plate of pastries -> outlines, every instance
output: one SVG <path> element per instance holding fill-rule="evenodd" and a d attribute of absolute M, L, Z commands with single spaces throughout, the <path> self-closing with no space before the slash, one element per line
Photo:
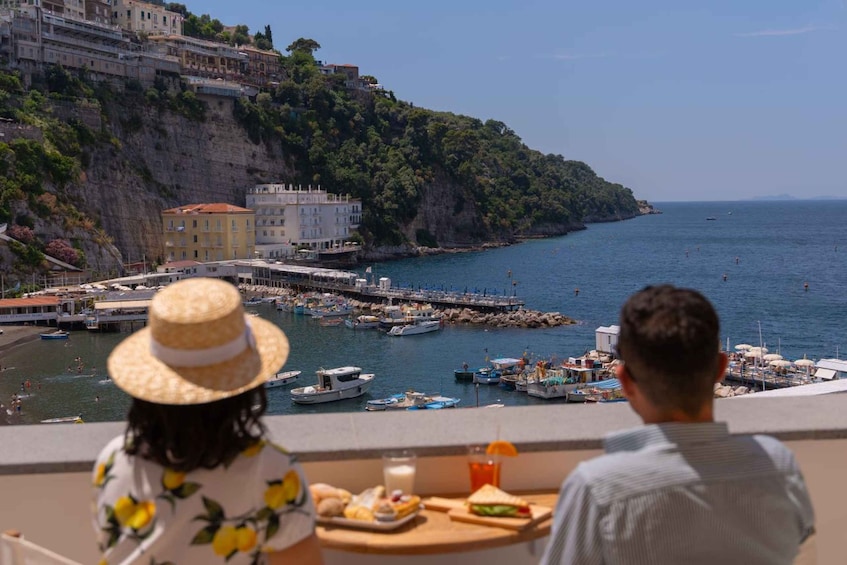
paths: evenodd
<path fill-rule="evenodd" d="M 317 514 L 318 523 L 326 525 L 335 525 L 375 530 L 392 530 L 412 521 L 421 509 L 421 500 L 420 496 L 396 490 L 388 494 L 382 485 L 368 488 L 358 494 L 353 494 L 347 490 L 323 483 L 316 483 L 309 486 Z"/>

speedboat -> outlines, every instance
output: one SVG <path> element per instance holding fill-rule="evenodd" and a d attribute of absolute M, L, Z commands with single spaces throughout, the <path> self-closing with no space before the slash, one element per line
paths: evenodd
<path fill-rule="evenodd" d="M 365 393 L 373 383 L 374 374 L 362 374 L 361 367 L 346 366 L 332 369 L 321 369 L 316 372 L 318 379 L 316 384 L 291 390 L 291 396 L 294 403 L 307 404 L 323 403 L 358 397 Z"/>
<path fill-rule="evenodd" d="M 438 320 L 428 320 L 400 326 L 394 326 L 388 331 L 388 335 L 395 336 L 415 335 L 437 331 L 441 329 L 441 322 Z"/>
<path fill-rule="evenodd" d="M 43 333 L 39 334 L 41 338 L 45 340 L 58 339 L 68 339 L 69 335 L 69 332 L 62 330 L 54 330 L 56 331 Z"/>
<path fill-rule="evenodd" d="M 277 373 L 263 384 L 267 388 L 273 388 L 289 384 L 297 380 L 302 371 L 297 370 L 290 371 L 280 372 Z"/>

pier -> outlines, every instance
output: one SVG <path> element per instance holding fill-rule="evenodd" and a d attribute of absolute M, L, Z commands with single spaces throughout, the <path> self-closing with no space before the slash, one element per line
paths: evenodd
<path fill-rule="evenodd" d="M 805 373 L 799 373 L 793 372 L 783 375 L 760 369 L 748 368 L 743 371 L 738 368 L 732 368 L 727 370 L 724 381 L 746 385 L 753 390 L 770 390 L 791 387 L 811 383 L 811 377 Z"/>
<path fill-rule="evenodd" d="M 497 295 L 442 290 L 401 288 L 391 286 L 391 280 L 385 277 L 380 278 L 376 284 L 355 272 L 297 265 L 270 264 L 256 261 L 240 265 L 239 274 L 239 282 L 270 287 L 289 287 L 299 291 L 308 290 L 338 293 L 361 301 L 372 302 L 390 301 L 397 302 L 426 302 L 438 308 L 470 308 L 481 311 L 498 312 L 517 310 L 525 307 L 525 301 L 517 296 Z"/>

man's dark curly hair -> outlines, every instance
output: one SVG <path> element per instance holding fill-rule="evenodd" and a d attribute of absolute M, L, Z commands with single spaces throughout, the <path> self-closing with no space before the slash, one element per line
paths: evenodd
<path fill-rule="evenodd" d="M 647 398 L 660 409 L 669 410 L 678 409 L 689 415 L 696 415 L 705 401 L 713 395 L 713 387 L 720 364 L 720 327 L 717 313 L 709 301 L 697 291 L 665 285 L 647 287 L 630 297 L 623 306 L 620 317 L 620 329 L 617 348 L 627 370 Z"/>

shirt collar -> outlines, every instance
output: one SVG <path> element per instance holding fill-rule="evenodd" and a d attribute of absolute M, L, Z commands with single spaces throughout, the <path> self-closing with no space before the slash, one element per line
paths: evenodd
<path fill-rule="evenodd" d="M 725 422 L 706 422 L 704 423 L 673 423 L 653 424 L 609 434 L 604 441 L 604 446 L 607 453 L 638 450 L 649 446 L 673 444 L 681 445 L 719 441 L 729 437 L 728 427 Z"/>

